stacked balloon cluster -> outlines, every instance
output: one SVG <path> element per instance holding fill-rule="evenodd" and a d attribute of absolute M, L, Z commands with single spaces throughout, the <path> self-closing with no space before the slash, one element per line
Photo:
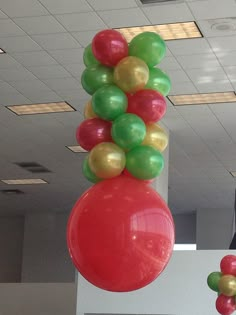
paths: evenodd
<path fill-rule="evenodd" d="M 218 312 L 222 315 L 229 315 L 233 313 L 236 309 L 236 256 L 232 255 L 227 255 L 222 259 L 220 264 L 221 272 L 213 272 L 208 276 L 207 281 L 209 288 L 218 293 L 218 296 L 216 300 L 216 308 Z"/>
<path fill-rule="evenodd" d="M 87 103 L 84 114 L 86 118 L 77 129 L 76 135 L 79 145 L 90 153 L 83 163 L 83 174 L 87 179 L 95 184 L 80 197 L 72 210 L 68 224 L 67 233 L 67 241 L 70 255 L 75 266 L 85 279 L 101 289 L 116 292 L 126 292 L 142 288 L 157 278 L 166 266 L 172 254 L 174 242 L 174 225 L 171 213 L 165 202 L 161 197 L 148 183 L 161 173 L 164 163 L 162 152 L 168 144 L 168 138 L 165 132 L 156 122 L 162 118 L 166 111 L 166 102 L 164 96 L 168 94 L 170 87 L 170 79 L 159 69 L 154 67 L 161 61 L 165 54 L 165 44 L 161 37 L 155 33 L 149 32 L 143 33 L 133 38 L 129 45 L 121 33 L 114 30 L 104 30 L 95 35 L 91 45 L 84 50 L 84 62 L 87 66 L 82 75 L 82 86 L 93 98 Z"/>
<path fill-rule="evenodd" d="M 85 108 L 85 116 L 86 120 L 81 123 L 76 132 L 76 138 L 81 147 L 90 152 L 88 158 L 84 161 L 83 174 L 89 180 L 95 183 L 101 180 L 116 177 L 124 171 L 127 176 L 132 176 L 141 180 L 151 180 L 160 174 L 165 164 L 161 153 L 166 147 L 168 143 L 168 138 L 165 132 L 156 122 L 162 118 L 166 111 L 166 104 L 165 97 L 170 89 L 170 78 L 159 69 L 154 67 L 162 60 L 165 54 L 165 43 L 158 34 L 150 32 L 144 32 L 133 38 L 129 45 L 121 34 L 114 30 L 106 30 L 98 33 L 94 38 L 92 44 L 85 49 L 84 56 L 84 62 L 87 67 L 82 74 L 82 85 L 86 92 L 92 95 L 92 100 L 88 102 Z"/>

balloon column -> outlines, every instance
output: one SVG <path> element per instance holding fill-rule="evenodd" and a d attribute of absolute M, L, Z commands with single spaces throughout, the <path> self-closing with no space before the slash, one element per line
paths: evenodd
<path fill-rule="evenodd" d="M 218 296 L 216 300 L 216 308 L 218 312 L 222 315 L 229 315 L 233 313 L 236 309 L 236 256 L 232 255 L 227 255 L 222 259 L 220 264 L 221 272 L 213 272 L 208 276 L 207 281 L 209 288 L 218 293 Z"/>
<path fill-rule="evenodd" d="M 87 47 L 84 52 L 84 62 L 86 66 L 81 78 L 82 86 L 92 97 L 85 107 L 84 114 L 85 120 L 77 127 L 76 136 L 79 145 L 90 153 L 83 163 L 83 174 L 90 181 L 95 183 L 77 202 L 72 210 L 68 225 L 67 234 L 68 246 L 73 263 L 79 271 L 89 282 L 102 289 L 117 292 L 125 292 L 134 290 L 144 287 L 154 280 L 165 268 L 171 256 L 174 242 L 174 226 L 172 217 L 167 205 L 160 196 L 148 183 L 162 172 L 164 165 L 164 160 L 161 152 L 168 146 L 168 138 L 164 130 L 156 123 L 163 117 L 166 111 L 166 104 L 165 97 L 170 89 L 170 78 L 159 69 L 154 67 L 161 61 L 165 54 L 165 44 L 161 37 L 155 33 L 147 32 L 138 35 L 128 44 L 123 36 L 116 30 L 105 30 L 98 33 L 93 39 L 92 44 Z"/>

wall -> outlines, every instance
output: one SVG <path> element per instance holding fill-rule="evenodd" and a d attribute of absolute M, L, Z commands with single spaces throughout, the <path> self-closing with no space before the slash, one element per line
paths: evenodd
<path fill-rule="evenodd" d="M 171 260 L 163 274 L 155 281 L 147 287 L 137 291 L 129 293 L 114 293 L 108 292 L 98 289 L 79 276 L 78 282 L 77 303 L 77 315 L 81 315 L 85 313 L 134 314 L 158 314 L 197 315 L 219 315 L 215 309 L 216 293 L 207 288 L 206 279 L 210 272 L 219 270 L 220 261 L 225 255 L 230 253 L 235 255 L 236 251 L 175 251 Z"/>
<path fill-rule="evenodd" d="M 22 282 L 38 282 L 42 283 L 51 282 L 74 282 L 75 278 L 75 272 L 67 250 L 66 239 L 66 227 L 68 218 L 68 214 L 39 214 L 35 215 L 26 215 L 25 220 L 24 246 L 23 251 L 22 276 Z"/>
<path fill-rule="evenodd" d="M 176 243 L 179 244 L 196 244 L 196 215 L 195 213 L 191 213 L 189 214 L 177 214 L 173 215 L 174 220 L 175 224 L 176 239 Z"/>
<path fill-rule="evenodd" d="M 19 282 L 21 279 L 22 252 L 22 248 L 24 229 L 24 217 L 20 216 L 9 217 L 5 216 L 1 216 L 0 219 L 0 282 Z"/>

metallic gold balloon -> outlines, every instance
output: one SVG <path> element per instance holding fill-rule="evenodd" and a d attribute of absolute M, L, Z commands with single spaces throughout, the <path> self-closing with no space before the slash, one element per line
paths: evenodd
<path fill-rule="evenodd" d="M 157 124 L 153 123 L 151 124 L 147 124 L 146 127 L 146 135 L 142 143 L 144 145 L 148 145 L 153 147 L 161 152 L 163 152 L 167 146 L 168 144 L 168 137 L 166 133 L 163 128 L 162 128 Z"/>
<path fill-rule="evenodd" d="M 146 63 L 137 57 L 129 56 L 130 57 L 123 58 L 118 64 L 115 68 L 114 73 L 114 81 L 117 86 L 125 92 L 135 92 L 144 88 L 148 81 L 149 77 L 149 69 Z"/>
<path fill-rule="evenodd" d="M 85 105 L 84 112 L 84 117 L 85 119 L 89 119 L 98 117 L 95 113 L 92 108 L 92 105 L 91 100 Z"/>
<path fill-rule="evenodd" d="M 219 281 L 219 285 L 218 283 L 219 290 L 223 295 L 228 296 L 235 296 L 236 294 L 236 277 L 235 277 L 231 275 L 223 275 Z"/>
<path fill-rule="evenodd" d="M 95 146 L 91 151 L 89 155 L 88 160 L 89 166 L 92 172 L 98 177 L 104 179 L 112 178 L 117 176 L 121 174 L 125 167 L 126 160 L 124 151 L 120 147 L 113 143 L 108 142 L 104 142 Z"/>

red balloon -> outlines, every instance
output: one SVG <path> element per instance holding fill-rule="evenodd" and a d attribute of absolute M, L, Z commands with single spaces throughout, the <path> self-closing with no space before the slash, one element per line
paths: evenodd
<path fill-rule="evenodd" d="M 103 181 L 93 186 L 78 200 L 73 209 L 69 221 L 67 231 L 67 243 L 73 263 L 84 278 L 94 285 L 102 289 L 115 292 L 126 292 L 142 288 L 156 279 L 166 266 L 171 256 L 174 243 L 174 225 L 172 216 L 166 204 L 157 192 L 149 186 L 126 176 L 120 176 L 115 178 Z"/>
<path fill-rule="evenodd" d="M 222 258 L 220 265 L 221 271 L 223 274 L 236 276 L 236 256 L 234 255 L 228 255 Z"/>
<path fill-rule="evenodd" d="M 124 169 L 123 173 L 122 173 L 123 175 L 137 180 L 143 182 L 141 183 L 150 184 L 156 179 L 144 180 L 138 179 L 133 176 L 133 175 L 129 173 L 127 169 Z"/>
<path fill-rule="evenodd" d="M 135 114 L 139 116 L 143 119 L 145 123 L 153 123 L 158 121 L 165 115 L 166 111 L 166 107 L 167 107 L 165 99 L 159 92 L 149 89 L 145 89 L 137 92 L 133 95 L 128 98 L 129 103 L 128 104 L 128 108 L 127 112 Z"/>
<path fill-rule="evenodd" d="M 98 60 L 104 65 L 112 67 L 116 65 L 120 60 L 128 56 L 128 44 L 126 40 L 120 32 L 110 29 L 112 30 L 104 30 L 97 33 L 93 39 L 92 44 L 92 49 L 93 53 L 97 60 Z"/>
<path fill-rule="evenodd" d="M 112 142 L 111 131 L 111 122 L 103 120 L 99 118 L 91 118 L 93 119 L 88 119 L 83 121 L 79 126 L 76 131 L 76 137 L 77 141 L 84 150 L 90 151 L 93 147 L 102 142 Z"/>
<path fill-rule="evenodd" d="M 225 296 L 221 294 L 222 295 L 219 295 L 216 301 L 216 308 L 218 312 L 222 315 L 231 315 L 235 310 L 235 299 L 236 298 L 232 297 Z"/>

